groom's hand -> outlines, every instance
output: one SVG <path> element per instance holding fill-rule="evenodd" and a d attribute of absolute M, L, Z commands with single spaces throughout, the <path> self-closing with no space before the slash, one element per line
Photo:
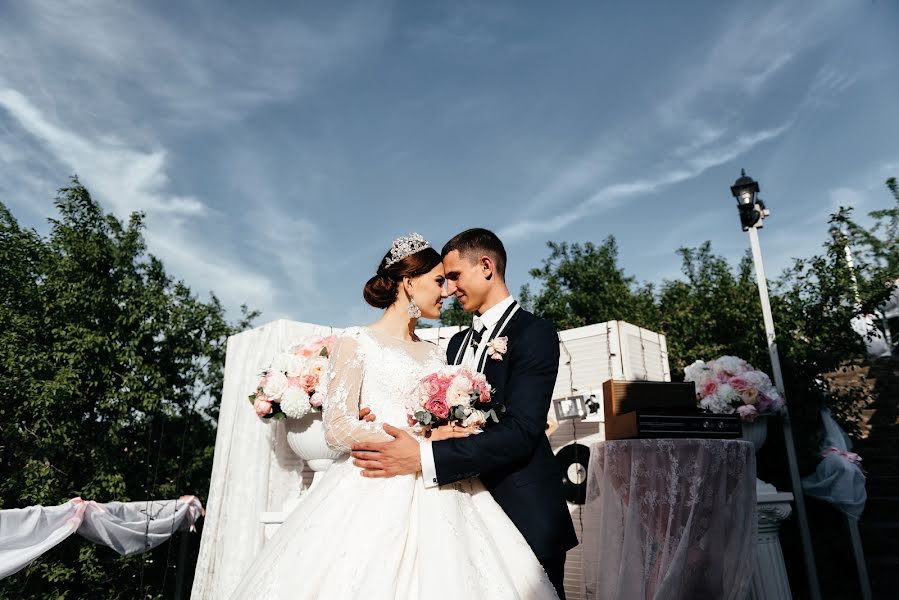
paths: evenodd
<path fill-rule="evenodd" d="M 395 439 L 388 442 L 367 442 L 354 444 L 352 448 L 353 463 L 363 469 L 361 474 L 366 477 L 385 478 L 416 473 L 421 469 L 419 443 L 410 435 L 404 431 L 385 423 L 383 429 Z"/>

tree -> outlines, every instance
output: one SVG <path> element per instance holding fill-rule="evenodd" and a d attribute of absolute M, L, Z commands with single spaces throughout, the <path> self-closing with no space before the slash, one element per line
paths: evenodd
<path fill-rule="evenodd" d="M 227 336 L 247 327 L 256 314 L 245 310 L 238 323 L 228 323 L 218 298 L 198 299 L 187 286 L 167 275 L 161 262 L 145 251 L 142 214 L 132 214 L 127 225 L 105 212 L 76 178 L 70 187 L 59 191 L 55 204 L 59 214 L 46 238 L 20 226 L 6 206 L 0 203 L 0 340 L 0 502 L 3 508 L 60 504 L 76 496 L 99 501 L 176 498 L 185 493 L 204 494 L 208 488 Z M 147 566 L 142 556 L 122 557 L 74 535 L 19 573 L 0 582 L 0 598 L 131 598 L 145 595 L 170 595 L 175 576 L 165 568 L 172 563 L 171 543 L 155 549 Z"/>
<path fill-rule="evenodd" d="M 453 296 L 450 306 L 442 311 L 439 319 L 442 326 L 461 326 L 466 327 L 471 325 L 473 314 L 465 311 L 457 298 Z"/>
<path fill-rule="evenodd" d="M 726 354 L 740 356 L 759 368 L 770 369 L 757 286 L 754 279 L 751 256 L 744 256 L 734 273 L 725 259 L 713 253 L 710 242 L 706 242 L 697 248 L 680 248 L 678 252 L 682 259 L 682 269 L 685 279 L 676 279 L 663 282 L 656 300 L 657 318 L 653 328 L 666 335 L 670 364 L 674 378 L 682 378 L 684 368 L 698 359 L 708 360 Z"/>
<path fill-rule="evenodd" d="M 532 293 L 529 285 L 523 286 L 520 294 L 524 304 L 537 314 L 552 321 L 558 329 L 567 329 L 598 322 L 621 319 L 640 325 L 653 323 L 655 315 L 652 287 L 648 285 L 638 286 L 634 278 L 626 275 L 617 263 L 618 247 L 614 237 L 610 236 L 598 247 L 591 242 L 573 244 L 549 242 L 550 256 L 543 261 L 542 267 L 531 269 L 529 274 L 542 283 L 536 295 Z"/>

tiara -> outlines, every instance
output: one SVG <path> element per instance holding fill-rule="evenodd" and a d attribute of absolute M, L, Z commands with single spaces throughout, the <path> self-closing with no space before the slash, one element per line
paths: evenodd
<path fill-rule="evenodd" d="M 427 248 L 431 247 L 425 238 L 417 233 L 413 233 L 407 236 L 401 236 L 393 241 L 392 246 L 385 263 L 385 267 L 389 267 L 409 256 Z"/>

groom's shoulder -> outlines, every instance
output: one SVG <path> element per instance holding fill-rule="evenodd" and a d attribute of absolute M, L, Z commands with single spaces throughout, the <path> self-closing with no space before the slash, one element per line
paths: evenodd
<path fill-rule="evenodd" d="M 536 316 L 531 312 L 524 309 L 519 309 L 519 331 L 528 337 L 541 338 L 551 337 L 556 338 L 558 334 L 554 324 L 550 321 L 544 318 Z"/>

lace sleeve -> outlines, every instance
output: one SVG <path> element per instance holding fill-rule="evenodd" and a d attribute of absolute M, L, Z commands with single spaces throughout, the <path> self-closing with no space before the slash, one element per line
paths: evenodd
<path fill-rule="evenodd" d="M 323 380 L 325 384 L 324 393 L 323 419 L 326 440 L 329 445 L 342 451 L 349 452 L 354 443 L 366 441 L 389 441 L 394 439 L 383 431 L 382 424 L 376 422 L 368 423 L 359 420 L 360 400 L 364 364 L 357 340 L 351 337 L 342 337 L 336 342 Z"/>

